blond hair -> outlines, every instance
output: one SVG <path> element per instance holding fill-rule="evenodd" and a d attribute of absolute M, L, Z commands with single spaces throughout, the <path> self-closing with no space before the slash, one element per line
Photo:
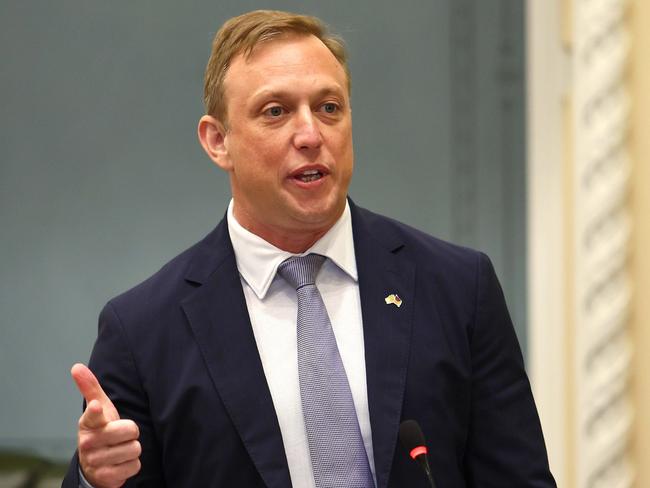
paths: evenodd
<path fill-rule="evenodd" d="M 327 26 L 316 17 L 272 10 L 255 10 L 227 20 L 213 38 L 211 54 L 205 71 L 204 84 L 204 102 L 206 113 L 214 116 L 225 123 L 227 115 L 224 87 L 225 76 L 233 58 L 241 53 L 248 58 L 257 44 L 262 43 L 291 34 L 317 37 L 332 53 L 345 70 L 348 92 L 350 88 L 350 75 L 347 63 L 347 54 L 342 40 L 336 36 L 329 33 Z"/>

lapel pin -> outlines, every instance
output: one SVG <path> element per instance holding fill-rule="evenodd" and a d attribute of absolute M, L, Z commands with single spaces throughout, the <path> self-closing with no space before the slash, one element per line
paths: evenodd
<path fill-rule="evenodd" d="M 385 298 L 385 303 L 388 304 L 393 304 L 398 307 L 401 307 L 402 303 L 402 299 L 396 294 L 391 294 L 386 297 Z"/>

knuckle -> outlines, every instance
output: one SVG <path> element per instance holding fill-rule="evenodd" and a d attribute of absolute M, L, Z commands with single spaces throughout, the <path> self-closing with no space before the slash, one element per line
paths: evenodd
<path fill-rule="evenodd" d="M 114 431 L 117 437 L 123 442 L 134 440 L 136 438 L 134 434 L 134 427 L 129 423 L 121 423 L 116 425 Z"/>
<path fill-rule="evenodd" d="M 135 423 L 130 422 L 128 423 L 123 423 L 118 426 L 120 427 L 116 429 L 116 433 L 118 433 L 119 437 L 123 441 L 130 441 L 138 439 L 138 429 Z"/>
<path fill-rule="evenodd" d="M 134 456 L 135 458 L 139 458 L 140 454 L 141 456 L 142 450 L 141 443 L 137 440 L 133 442 Z"/>
<path fill-rule="evenodd" d="M 80 451 L 82 451 L 86 452 L 92 449 L 94 444 L 92 439 L 91 437 L 86 435 L 87 436 L 79 436 L 78 443 L 78 447 Z"/>
<path fill-rule="evenodd" d="M 95 452 L 89 452 L 85 454 L 84 460 L 86 465 L 91 468 L 98 468 L 100 463 L 100 459 L 97 453 Z"/>
<path fill-rule="evenodd" d="M 139 428 L 137 424 L 135 422 L 131 422 L 129 432 L 131 435 L 133 439 L 135 439 L 139 438 Z"/>
<path fill-rule="evenodd" d="M 90 453 L 86 454 L 84 461 L 86 462 L 84 464 L 90 468 L 97 468 L 97 456 L 92 453 Z"/>
<path fill-rule="evenodd" d="M 133 461 L 129 467 L 127 476 L 129 477 L 133 476 L 139 472 L 141 468 L 141 463 L 139 459 L 137 459 Z"/>

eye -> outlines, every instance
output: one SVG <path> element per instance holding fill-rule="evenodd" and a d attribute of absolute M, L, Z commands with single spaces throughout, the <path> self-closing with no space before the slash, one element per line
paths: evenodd
<path fill-rule="evenodd" d="M 270 107 L 265 110 L 264 109 L 264 114 L 271 117 L 278 117 L 284 114 L 284 109 L 280 106 L 276 105 Z"/>
<path fill-rule="evenodd" d="M 329 114 L 333 114 L 337 112 L 339 108 L 336 103 L 329 102 L 322 105 L 321 109 L 325 112 Z"/>

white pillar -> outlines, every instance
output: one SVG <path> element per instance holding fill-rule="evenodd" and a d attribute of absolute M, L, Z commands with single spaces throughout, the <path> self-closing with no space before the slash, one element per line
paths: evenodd
<path fill-rule="evenodd" d="M 532 0 L 528 1 L 529 271 L 531 377 L 548 445 L 551 465 L 559 486 L 586 488 L 633 486 L 634 470 L 630 454 L 631 434 L 634 419 L 630 390 L 632 354 L 629 319 L 632 289 L 628 261 L 631 227 L 628 199 L 631 167 L 627 139 L 630 122 L 630 97 L 625 77 L 630 41 L 625 15 L 627 5 L 625 0 Z M 563 31 L 561 18 L 568 22 Z"/>

